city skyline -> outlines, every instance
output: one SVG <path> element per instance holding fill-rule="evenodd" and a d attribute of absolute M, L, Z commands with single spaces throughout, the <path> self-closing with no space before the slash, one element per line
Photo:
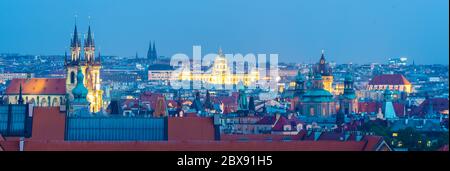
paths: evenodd
<path fill-rule="evenodd" d="M 155 41 L 159 54 L 169 57 L 177 53 L 192 54 L 192 45 L 203 45 L 205 53 L 215 53 L 219 47 L 223 47 L 225 53 L 279 53 L 281 62 L 314 63 L 324 48 L 328 60 L 340 63 L 384 63 L 388 58 L 407 57 L 409 62 L 413 61 L 417 64 L 448 64 L 448 15 L 441 15 L 448 12 L 448 1 L 435 1 L 431 2 L 413 1 L 407 3 L 394 1 L 368 2 L 347 1 L 340 3 L 327 1 L 323 2 L 296 2 L 290 1 L 279 3 L 265 1 L 259 2 L 218 1 L 212 2 L 201 1 L 189 2 L 178 2 L 178 6 L 170 6 L 171 2 L 133 2 L 126 4 L 114 1 L 104 8 L 106 1 L 97 1 L 93 2 L 81 1 L 66 3 L 47 1 L 32 2 L 16 1 L 8 5 L 0 5 L 0 17 L 6 27 L 0 27 L 0 53 L 20 53 L 40 55 L 63 55 L 65 51 L 69 51 L 69 44 L 67 40 L 70 36 L 75 20 L 81 33 L 86 33 L 89 22 L 92 27 L 96 41 L 101 45 L 97 48 L 104 55 L 133 56 L 137 53 L 142 57 L 146 56 L 149 41 Z M 38 10 L 48 5 L 56 6 L 52 12 L 42 12 Z M 237 11 L 252 11 L 249 13 L 228 12 L 231 8 Z M 359 12 L 365 12 L 360 15 L 354 15 Z M 181 25 L 183 29 L 176 29 Z"/>
<path fill-rule="evenodd" d="M 295 162 L 304 160 L 290 157 L 286 160 L 275 156 L 284 154 L 266 153 L 272 151 L 448 151 L 449 131 L 448 1 L 398 0 L 362 1 L 354 0 L 337 1 L 329 0 L 287 0 L 280 2 L 265 0 L 167 1 L 71 0 L 62 2 L 53 0 L 28 1 L 18 0 L 7 3 L 0 1 L 0 106 L 0 156 L 2 151 L 157 151 L 196 152 L 197 156 L 175 154 L 176 160 L 160 158 L 150 161 L 170 161 L 168 165 L 209 167 L 240 166 L 279 166 L 281 161 Z M 209 156 L 214 151 L 228 152 L 247 151 L 264 151 L 265 155 L 225 154 L 220 157 Z M 338 156 L 336 161 L 359 161 Z M 329 163 L 322 157 L 313 160 Z M 295 155 L 301 157 L 311 158 L 311 155 Z"/>

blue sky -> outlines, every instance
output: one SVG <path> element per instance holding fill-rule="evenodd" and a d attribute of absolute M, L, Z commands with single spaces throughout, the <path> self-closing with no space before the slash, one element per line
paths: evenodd
<path fill-rule="evenodd" d="M 448 64 L 449 48 L 449 19 L 448 0 L 292 0 L 165 0 L 63 0 L 0 0 L 0 52 L 36 54 L 63 54 L 68 49 L 70 37 L 73 30 L 76 14 L 79 31 L 86 33 L 90 17 L 90 22 L 95 35 L 96 45 L 104 55 L 134 56 L 137 51 L 140 56 L 145 56 L 150 40 L 156 40 L 159 55 L 171 56 L 176 53 L 185 53 L 192 56 L 192 45 L 201 45 L 204 53 L 216 52 L 219 46 L 227 53 L 278 53 L 281 62 L 315 62 L 320 56 L 321 50 L 324 49 L 328 60 L 343 63 L 385 62 L 387 58 L 404 56 L 421 64 Z"/>

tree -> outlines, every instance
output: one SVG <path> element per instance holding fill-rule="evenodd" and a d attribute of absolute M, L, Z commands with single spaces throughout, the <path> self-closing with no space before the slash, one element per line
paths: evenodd
<path fill-rule="evenodd" d="M 424 144 L 426 142 L 421 140 L 426 140 L 426 138 L 421 136 L 414 128 L 408 127 L 404 129 L 398 131 L 398 135 L 395 139 L 395 140 L 400 142 L 404 145 L 401 147 L 407 148 L 412 151 L 415 151 L 424 150 L 423 148 L 419 148 L 422 146 L 417 142 L 422 141 L 421 145 L 422 144 Z"/>

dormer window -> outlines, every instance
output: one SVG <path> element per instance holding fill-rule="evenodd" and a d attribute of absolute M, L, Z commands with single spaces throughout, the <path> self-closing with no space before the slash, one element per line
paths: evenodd
<path fill-rule="evenodd" d="M 283 128 L 284 131 L 291 131 L 291 129 L 292 129 L 290 125 L 284 125 Z"/>

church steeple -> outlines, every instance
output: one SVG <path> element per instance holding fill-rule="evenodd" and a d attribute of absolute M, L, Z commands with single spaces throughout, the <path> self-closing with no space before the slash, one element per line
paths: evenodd
<path fill-rule="evenodd" d="M 157 59 L 157 55 L 156 46 L 155 44 L 157 43 L 153 42 L 153 45 L 152 50 L 153 48 L 152 54 L 154 59 L 156 60 Z"/>
<path fill-rule="evenodd" d="M 349 99 L 353 99 L 356 98 L 354 87 L 354 85 L 353 76 L 349 73 L 345 76 L 344 83 L 344 89 L 343 96 L 349 98 Z"/>
<path fill-rule="evenodd" d="M 218 54 L 219 56 L 223 56 L 223 52 L 221 47 L 219 47 Z"/>
<path fill-rule="evenodd" d="M 326 61 L 324 55 L 324 50 L 322 50 L 322 52 L 320 60 L 320 64 L 325 64 Z"/>
<path fill-rule="evenodd" d="M 85 53 L 84 52 L 85 56 L 84 55 L 86 62 L 91 63 L 93 63 L 95 60 L 95 46 L 93 36 L 92 34 L 90 25 L 89 24 L 87 36 L 85 40 L 85 45 L 84 49 Z"/>
<path fill-rule="evenodd" d="M 149 46 L 147 54 L 147 59 L 151 60 L 152 58 L 152 54 L 153 50 L 152 49 L 152 44 L 150 40 L 149 45 Z"/>
<path fill-rule="evenodd" d="M 71 62 L 78 62 L 80 60 L 79 55 L 80 57 L 81 45 L 81 41 L 79 37 L 77 29 L 77 25 L 75 23 L 74 29 L 73 36 L 71 40 Z"/>
<path fill-rule="evenodd" d="M 88 30 L 87 37 L 85 43 L 85 47 L 95 47 L 94 41 L 93 38 L 91 31 L 91 27 L 89 25 Z"/>
<path fill-rule="evenodd" d="M 24 100 L 22 96 L 22 83 L 20 83 L 19 91 L 18 104 L 24 104 Z"/>
<path fill-rule="evenodd" d="M 66 91 L 69 95 L 75 99 L 76 106 L 80 107 L 85 108 L 88 103 L 87 111 L 94 112 L 98 112 L 102 110 L 102 106 L 103 102 L 102 97 L 103 92 L 100 87 L 101 87 L 100 71 L 101 65 L 101 57 L 99 52 L 97 60 L 95 54 L 95 44 L 93 31 L 89 22 L 89 26 L 86 33 L 83 38 L 83 47 L 81 47 L 81 42 L 78 30 L 77 24 L 75 23 L 74 34 L 71 40 L 71 60 L 67 61 L 65 66 L 67 74 L 66 83 Z M 85 98 L 87 94 L 90 94 L 89 99 Z"/>
<path fill-rule="evenodd" d="M 98 58 L 97 56 L 98 60 L 99 65 L 101 62 L 101 54 L 99 50 L 98 54 Z"/>
<path fill-rule="evenodd" d="M 71 40 L 71 46 L 72 48 L 77 47 L 81 47 L 81 42 L 78 36 L 77 25 L 75 24 L 73 35 L 73 38 Z"/>

